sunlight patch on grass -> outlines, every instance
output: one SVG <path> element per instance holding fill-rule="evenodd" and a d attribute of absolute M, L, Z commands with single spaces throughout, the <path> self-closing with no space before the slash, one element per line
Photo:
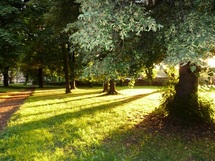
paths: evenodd
<path fill-rule="evenodd" d="M 176 135 L 174 137 L 170 136 L 163 136 L 156 133 L 149 133 L 144 127 L 140 129 L 136 127 L 152 112 L 160 105 L 161 93 L 157 88 L 149 88 L 143 87 L 139 89 L 129 89 L 125 86 L 118 89 L 119 95 L 105 95 L 101 93 L 102 89 L 95 88 L 89 89 L 79 89 L 73 90 L 71 94 L 64 94 L 66 89 L 37 89 L 33 95 L 21 106 L 20 110 L 15 113 L 9 123 L 9 125 L 0 135 L 0 160 L 4 161 L 9 160 L 31 160 L 56 161 L 73 160 L 77 161 L 102 160 L 138 160 L 142 159 L 151 160 L 177 160 L 181 158 L 185 159 L 189 159 L 188 152 L 192 154 L 191 159 L 195 156 L 198 160 L 199 155 L 194 154 L 199 151 L 196 147 L 197 143 L 193 142 L 188 144 Z M 209 143 L 209 149 L 212 149 L 215 144 Z M 200 150 L 200 154 L 205 156 L 206 154 Z M 200 146 L 204 147 L 204 140 Z M 184 148 L 189 148 L 189 151 Z M 213 156 L 213 153 L 208 154 Z"/>

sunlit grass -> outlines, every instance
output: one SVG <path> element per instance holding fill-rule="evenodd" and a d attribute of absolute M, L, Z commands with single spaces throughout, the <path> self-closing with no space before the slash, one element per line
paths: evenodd
<path fill-rule="evenodd" d="M 29 161 L 33 160 L 44 161 L 76 160 L 79 161 L 84 160 L 88 161 L 93 160 L 101 161 L 124 160 L 200 160 L 209 160 L 215 157 L 215 143 L 211 141 L 203 139 L 187 142 L 178 136 L 164 135 L 149 132 L 143 128 L 136 128 L 145 118 L 159 106 L 161 95 L 160 88 L 154 87 L 135 87 L 133 90 L 126 87 L 118 87 L 119 95 L 104 95 L 101 88 L 91 88 L 93 89 L 82 88 L 74 90 L 71 94 L 65 94 L 65 88 L 57 88 L 53 89 L 49 88 L 41 89 L 37 89 L 33 95 L 25 103 L 13 116 L 10 121 L 7 128 L 0 134 L 0 160 Z"/>
<path fill-rule="evenodd" d="M 11 94 L 15 94 L 20 92 L 29 87 L 30 86 L 27 86 L 23 84 L 10 84 L 9 87 L 4 87 L 4 86 L 0 84 L 0 101 L 1 101 L 6 98 L 9 98 Z"/>

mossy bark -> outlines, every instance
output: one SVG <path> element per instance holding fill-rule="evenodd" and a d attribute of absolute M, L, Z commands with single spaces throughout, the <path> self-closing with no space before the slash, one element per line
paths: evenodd
<path fill-rule="evenodd" d="M 200 69 L 198 66 L 195 66 L 196 70 L 192 72 L 190 67 L 194 65 L 188 63 L 188 64 L 181 66 L 180 65 L 179 74 L 179 81 L 177 85 L 175 87 L 175 91 L 170 91 L 163 95 L 164 97 L 164 103 L 162 104 L 164 108 L 168 111 L 170 117 L 175 117 L 179 118 L 184 121 L 188 122 L 203 123 L 208 123 L 213 121 L 213 111 L 211 102 L 207 100 L 204 98 L 199 98 L 198 91 L 198 77 Z M 175 92 L 176 93 L 171 93 L 171 92 Z"/>
<path fill-rule="evenodd" d="M 197 65 L 195 71 L 191 71 L 191 64 L 187 64 L 179 67 L 179 81 L 177 85 L 175 87 L 175 92 L 176 92 L 172 101 L 168 106 L 169 114 L 184 119 L 188 119 L 197 118 L 198 112 L 199 114 L 198 107 L 199 107 L 198 102 L 198 73 L 199 71 Z"/>

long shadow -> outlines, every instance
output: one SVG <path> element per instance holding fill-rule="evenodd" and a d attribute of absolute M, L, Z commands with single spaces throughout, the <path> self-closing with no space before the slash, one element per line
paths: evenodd
<path fill-rule="evenodd" d="M 158 93 L 158 91 L 154 91 L 156 92 L 152 92 L 147 94 L 140 94 L 130 97 L 129 99 L 119 98 L 109 100 L 105 100 L 106 104 L 105 102 L 105 106 L 108 102 L 118 101 L 116 102 L 123 102 L 125 103 L 123 104 L 128 103 L 135 100 L 140 99 L 144 97 L 148 96 L 155 93 Z M 79 101 L 84 99 L 88 99 L 98 97 L 100 96 L 92 96 L 93 97 L 88 97 L 77 99 L 76 99 L 65 101 L 54 103 L 49 103 L 41 105 L 40 104 L 40 108 L 42 106 L 48 106 L 60 104 L 65 103 Z M 28 116 L 34 116 L 44 114 L 46 114 L 50 112 L 42 112 L 38 113 L 29 115 L 28 113 Z M 76 106 L 76 108 L 84 108 L 88 106 L 88 104 L 84 105 Z M 92 106 L 97 104 L 96 101 L 95 103 L 91 103 L 90 105 Z M 66 107 L 68 108 L 63 108 L 66 109 L 70 109 L 73 107 Z M 36 104 L 35 106 L 31 106 L 31 108 L 37 107 Z M 104 95 L 100 95 L 103 96 L 110 96 L 105 94 Z"/>
<path fill-rule="evenodd" d="M 127 129 L 125 125 L 116 130 L 111 132 L 103 141 L 98 147 L 92 146 L 90 152 L 85 157 L 85 161 L 93 159 L 91 158 L 96 158 L 99 160 L 119 160 L 123 159 L 127 160 L 142 161 L 161 160 L 159 161 L 167 160 L 172 161 L 176 160 L 185 161 L 193 160 L 200 161 L 213 160 L 215 157 L 215 124 L 188 124 L 178 119 L 164 115 L 161 109 L 157 109 L 146 116 L 141 121 L 131 128 Z"/>
<path fill-rule="evenodd" d="M 91 92 L 85 92 L 76 94 L 76 93 L 67 94 L 63 93 L 53 94 L 52 96 L 50 95 L 32 96 L 34 97 L 34 99 L 29 101 L 31 102 L 35 102 L 39 100 L 47 101 L 49 100 L 53 100 L 54 97 L 55 99 L 57 95 L 58 99 L 60 98 L 77 97 L 82 96 L 89 95 L 89 97 L 95 97 L 90 95 L 96 94 L 100 94 L 100 92 L 98 91 L 93 91 Z M 41 93 L 43 93 L 42 91 Z"/>
<path fill-rule="evenodd" d="M 62 101 L 59 101 L 54 103 L 41 103 L 43 104 L 39 105 L 40 107 L 43 106 L 55 105 L 64 103 L 73 102 L 74 102 L 86 99 L 95 98 L 95 96 L 88 96 L 90 97 L 80 98 L 75 98 L 74 100 L 73 96 L 71 100 L 68 100 L 66 101 L 62 99 Z M 38 106 L 37 105 L 33 105 L 29 108 L 33 108 Z M 46 100 L 44 100 L 44 102 L 48 101 Z M 32 102 L 30 99 L 29 102 Z"/>
<path fill-rule="evenodd" d="M 80 108 L 80 110 L 75 112 L 64 113 L 62 114 L 37 121 L 33 121 L 10 127 L 7 128 L 7 130 L 14 129 L 23 129 L 22 131 L 28 130 L 32 130 L 36 129 L 45 128 L 50 126 L 54 126 L 56 124 L 60 124 L 66 121 L 67 121 L 68 118 L 72 120 L 72 119 L 79 118 L 85 115 L 90 115 L 95 113 L 98 112 L 104 111 L 115 108 L 120 105 L 126 104 L 128 103 L 155 93 L 157 92 L 153 92 L 151 93 L 145 94 L 141 94 L 136 96 L 128 97 L 130 98 L 120 100 L 113 102 L 112 103 L 108 102 L 105 104 L 99 105 L 84 109 Z M 84 107 L 83 105 L 82 107 Z M 26 128 L 27 127 L 29 128 Z"/>
<path fill-rule="evenodd" d="M 57 100 L 61 99 L 63 100 L 61 101 L 60 101 L 53 103 L 45 103 L 39 106 L 55 105 L 63 103 L 72 102 L 83 100 L 88 99 L 94 98 L 99 96 L 96 95 L 96 96 L 92 94 L 101 94 L 96 92 L 92 92 L 90 93 L 89 91 L 88 95 L 87 93 L 82 94 L 84 95 L 78 94 L 73 94 L 75 95 L 71 94 L 70 96 L 63 94 L 65 95 L 59 94 L 59 96 L 61 96 L 56 98 L 56 94 L 55 96 L 52 96 Z M 41 98 L 36 98 L 36 99 L 41 101 L 41 100 L 45 102 L 47 102 L 47 100 L 52 100 L 54 99 L 50 99 L 50 95 L 49 97 L 48 95 L 49 99 L 44 98 L 46 99 L 44 99 L 41 95 Z M 71 98 L 71 99 L 66 101 L 64 100 L 63 99 L 65 98 Z M 87 95 L 87 97 L 78 98 L 80 97 L 78 96 L 85 96 Z M 31 102 L 36 102 L 35 98 L 34 101 L 30 100 L 28 101 Z M 36 104 L 35 106 L 31 106 L 31 108 L 33 108 L 37 106 Z"/>

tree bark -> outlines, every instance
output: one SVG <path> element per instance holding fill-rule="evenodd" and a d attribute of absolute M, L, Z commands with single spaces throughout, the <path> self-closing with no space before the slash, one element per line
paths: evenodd
<path fill-rule="evenodd" d="M 12 84 L 14 83 L 14 80 L 15 74 L 13 70 L 11 70 L 10 73 L 9 79 L 9 83 Z"/>
<path fill-rule="evenodd" d="M 39 88 L 43 88 L 44 87 L 43 74 L 43 69 L 41 68 L 38 69 L 39 75 L 39 83 L 38 81 L 39 85 Z"/>
<path fill-rule="evenodd" d="M 179 70 L 179 80 L 178 85 L 177 83 L 175 90 L 176 88 L 176 97 L 179 98 L 184 99 L 188 99 L 192 96 L 197 94 L 198 90 L 198 75 L 197 77 L 198 71 L 198 67 L 195 68 L 197 68 L 196 71 L 192 72 L 190 68 L 192 66 L 189 63 L 185 65 L 180 67 Z"/>
<path fill-rule="evenodd" d="M 114 80 L 112 78 L 110 81 L 110 88 L 108 92 L 108 94 L 117 94 L 116 88 L 116 84 Z"/>
<path fill-rule="evenodd" d="M 153 67 L 149 67 L 145 69 L 145 71 L 147 78 L 148 84 L 151 85 L 152 84 L 153 76 Z"/>
<path fill-rule="evenodd" d="M 26 73 L 25 76 L 25 83 L 24 83 L 26 86 L 29 81 L 29 73 Z"/>
<path fill-rule="evenodd" d="M 62 44 L 62 51 L 64 55 L 64 72 L 65 76 L 66 90 L 65 94 L 66 92 L 66 94 L 71 93 L 70 85 L 69 74 L 69 62 L 68 64 L 69 59 L 69 55 L 68 51 L 65 50 L 64 44 Z"/>
<path fill-rule="evenodd" d="M 70 83 L 71 89 L 76 89 L 75 73 L 75 54 L 73 50 L 71 57 L 69 58 L 71 66 L 70 65 L 71 75 L 71 82 Z"/>
<path fill-rule="evenodd" d="M 192 72 L 190 68 L 191 66 L 192 65 L 188 63 L 188 64 L 181 66 L 180 65 L 179 74 L 179 80 L 178 84 L 175 87 L 175 94 L 172 101 L 170 101 L 170 105 L 169 103 L 167 107 L 169 110 L 169 115 L 175 116 L 184 120 L 193 120 L 198 119 L 200 115 L 198 99 L 198 76 L 199 70 L 197 66 L 196 65 L 196 70 Z"/>
<path fill-rule="evenodd" d="M 70 86 L 71 89 L 76 89 L 76 83 L 75 79 L 71 79 Z"/>
<path fill-rule="evenodd" d="M 3 85 L 5 87 L 9 87 L 9 76 L 8 71 L 9 73 L 9 69 L 10 68 L 6 67 L 3 72 L 3 78 L 4 76 Z"/>
<path fill-rule="evenodd" d="M 122 79 L 120 79 L 120 86 L 123 87 L 123 84 L 124 80 Z"/>
<path fill-rule="evenodd" d="M 109 82 L 104 82 L 103 87 L 103 91 L 101 92 L 108 92 Z"/>

